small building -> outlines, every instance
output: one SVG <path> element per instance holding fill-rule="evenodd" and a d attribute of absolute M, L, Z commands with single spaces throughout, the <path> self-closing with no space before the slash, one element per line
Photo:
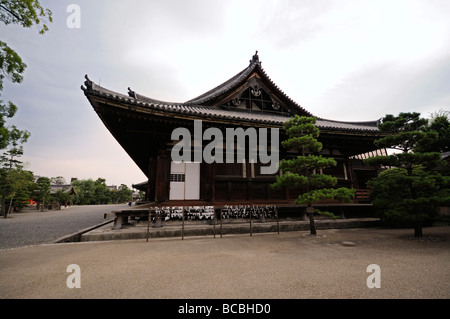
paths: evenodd
<path fill-rule="evenodd" d="M 76 192 L 74 188 L 71 184 L 51 184 L 50 186 L 51 194 L 55 194 L 56 192 L 61 191 L 69 195 L 76 195 Z"/>
<path fill-rule="evenodd" d="M 225 137 L 227 129 L 280 129 L 279 141 L 284 139 L 282 126 L 292 115 L 315 116 L 289 97 L 266 74 L 256 52 L 245 68 L 229 79 L 201 95 L 185 102 L 167 102 L 148 97 L 128 88 L 128 94 L 123 94 L 103 88 L 86 77 L 82 91 L 106 127 L 146 176 L 147 180 L 132 186 L 146 192 L 146 200 L 153 203 L 173 205 L 188 204 L 222 205 L 259 204 L 293 204 L 299 190 L 292 189 L 276 190 L 269 187 L 282 172 L 277 171 L 264 175 L 262 169 L 268 164 L 250 159 L 250 149 L 244 150 L 243 160 L 234 162 L 218 161 L 210 163 L 193 158 L 190 162 L 179 163 L 172 160 L 171 152 L 180 139 L 173 139 L 173 131 L 178 128 L 186 129 L 194 138 L 200 120 L 202 141 L 200 152 L 212 141 L 205 139 L 205 131 L 210 128 L 218 129 Z M 376 168 L 367 166 L 363 161 L 364 157 L 385 153 L 385 150 L 377 150 L 373 142 L 382 136 L 377 127 L 378 121 L 347 122 L 316 117 L 320 135 L 319 140 L 323 145 L 322 156 L 335 158 L 338 165 L 323 172 L 338 177 L 338 185 L 357 189 L 362 196 L 355 201 L 367 201 L 367 181 L 378 174 Z M 279 150 L 280 158 L 295 156 L 277 145 L 267 144 L 267 155 L 275 145 Z M 236 143 L 231 151 L 233 159 L 240 150 Z M 230 151 L 224 143 L 221 150 L 225 153 Z M 272 131 L 268 131 L 267 141 L 271 141 Z"/>

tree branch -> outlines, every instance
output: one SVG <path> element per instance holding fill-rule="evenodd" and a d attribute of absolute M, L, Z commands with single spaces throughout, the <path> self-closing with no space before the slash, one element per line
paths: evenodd
<path fill-rule="evenodd" d="M 20 17 L 5 7 L 4 5 L 0 4 L 0 8 L 4 9 L 6 11 L 15 17 L 16 19 L 21 20 L 22 20 Z"/>

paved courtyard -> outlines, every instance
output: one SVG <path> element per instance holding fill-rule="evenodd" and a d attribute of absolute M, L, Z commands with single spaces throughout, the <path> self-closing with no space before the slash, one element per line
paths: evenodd
<path fill-rule="evenodd" d="M 8 218 L 0 217 L 0 249 L 16 248 L 25 246 L 36 245 L 53 242 L 61 237 L 79 232 L 80 230 L 94 226 L 99 224 L 105 222 L 104 214 L 116 210 L 127 208 L 127 204 L 114 204 L 112 205 L 91 205 L 64 207 L 60 210 L 50 210 L 42 212 L 30 207 L 25 209 L 19 213 L 8 214 Z"/>
<path fill-rule="evenodd" d="M 419 241 L 406 238 L 414 233 L 412 229 L 397 230 L 374 228 L 331 229 L 319 231 L 319 237 L 310 237 L 307 232 L 263 233 L 252 235 L 227 235 L 222 238 L 203 237 L 169 238 L 140 239 L 112 241 L 48 244 L 0 251 L 0 298 L 235 298 L 370 298 L 450 298 L 450 226 L 437 226 L 424 229 L 424 234 L 434 240 Z M 67 272 L 67 266 L 76 263 L 80 268 L 80 288 L 68 288 L 67 279 L 72 273 Z M 367 267 L 373 263 L 380 267 L 380 288 L 368 288 L 367 279 L 372 273 L 367 272 Z"/>

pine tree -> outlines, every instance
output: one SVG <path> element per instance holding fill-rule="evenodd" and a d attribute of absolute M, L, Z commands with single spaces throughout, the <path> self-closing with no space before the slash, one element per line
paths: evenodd
<path fill-rule="evenodd" d="M 25 143 L 29 137 L 29 133 L 26 131 L 20 131 L 14 125 L 9 133 L 9 140 L 7 144 L 10 148 L 0 156 L 0 187 L 1 209 L 1 214 L 6 218 L 8 214 L 8 210 L 12 207 L 15 195 L 20 189 L 19 185 L 24 185 L 22 176 L 27 175 L 22 169 L 22 163 L 18 158 L 23 155 L 23 148 L 22 143 Z M 10 197 L 9 209 L 7 209 L 8 204 L 6 202 L 6 197 Z M 14 177 L 18 177 L 16 181 Z"/>
<path fill-rule="evenodd" d="M 374 142 L 378 148 L 391 148 L 399 152 L 386 156 L 378 156 L 365 160 L 370 165 L 377 165 L 394 168 L 384 172 L 369 182 L 373 204 L 384 220 L 392 224 L 402 224 L 413 225 L 416 237 L 423 237 L 422 227 L 436 214 L 436 207 L 438 203 L 448 199 L 450 192 L 450 181 L 447 176 L 443 176 L 432 169 L 441 164 L 441 153 L 436 147 L 435 151 L 429 147 L 435 145 L 440 135 L 434 130 L 429 128 L 427 119 L 420 118 L 420 113 L 401 113 L 397 116 L 386 115 L 379 125 L 380 132 L 388 133 L 388 135 Z"/>
<path fill-rule="evenodd" d="M 283 127 L 288 138 L 280 144 L 286 149 L 292 150 L 299 154 L 296 158 L 284 159 L 280 161 L 280 169 L 283 173 L 282 176 L 277 176 L 277 181 L 271 186 L 278 189 L 285 187 L 291 187 L 297 189 L 301 192 L 295 202 L 297 204 L 307 204 L 306 211 L 309 217 L 310 223 L 310 232 L 313 236 L 317 234 L 314 220 L 314 203 L 326 199 L 338 199 L 342 201 L 350 201 L 354 195 L 354 191 L 347 188 L 334 188 L 337 183 L 337 178 L 329 175 L 319 173 L 324 169 L 336 165 L 336 161 L 331 158 L 325 158 L 317 154 L 321 151 L 323 146 L 317 139 L 319 136 L 320 132 L 316 125 L 316 117 L 301 117 L 297 115 L 286 122 Z"/>

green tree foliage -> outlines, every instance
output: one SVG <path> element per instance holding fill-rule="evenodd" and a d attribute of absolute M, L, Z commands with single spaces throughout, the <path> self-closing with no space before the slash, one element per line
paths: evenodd
<path fill-rule="evenodd" d="M 74 200 L 74 203 L 80 205 L 87 205 L 96 204 L 95 197 L 95 183 L 92 179 L 89 179 L 85 180 L 76 180 L 72 182 L 72 186 L 73 186 L 77 194 Z"/>
<path fill-rule="evenodd" d="M 29 131 L 19 130 L 13 125 L 9 133 L 9 139 L 8 143 L 9 149 L 3 153 L 0 159 L 3 165 L 3 168 L 8 169 L 17 168 L 21 167 L 22 162 L 17 159 L 23 155 L 23 148 L 22 144 L 27 142 L 30 135 Z"/>
<path fill-rule="evenodd" d="M 95 200 L 98 202 L 95 204 L 107 204 L 111 202 L 111 192 L 108 188 L 106 184 L 106 180 L 102 178 L 98 178 L 95 182 L 94 184 L 95 188 L 94 194 Z"/>
<path fill-rule="evenodd" d="M 120 203 L 126 202 L 131 200 L 132 190 L 129 189 L 125 184 L 121 184 L 116 190 L 112 190 L 108 188 L 106 184 L 106 180 L 102 178 L 99 178 L 95 181 L 91 179 L 83 180 L 77 180 L 73 181 L 72 185 L 75 189 L 76 195 L 74 199 L 74 203 L 78 205 L 95 205 L 99 204 Z"/>
<path fill-rule="evenodd" d="M 39 0 L 0 0 L 0 20 L 6 25 L 13 24 L 17 24 L 23 27 L 28 28 L 35 26 L 40 26 L 39 34 L 43 34 L 48 31 L 48 22 L 53 22 L 51 10 L 45 8 L 40 4 Z"/>
<path fill-rule="evenodd" d="M 284 124 L 283 128 L 288 138 L 280 144 L 285 148 L 302 155 L 289 159 L 282 159 L 280 162 L 280 168 L 283 173 L 283 176 L 277 176 L 277 181 L 271 186 L 278 189 L 285 187 L 299 189 L 300 194 L 295 202 L 298 204 L 306 204 L 310 222 L 310 231 L 312 235 L 316 234 L 313 212 L 314 211 L 313 204 L 324 199 L 338 199 L 342 201 L 350 201 L 354 196 L 354 190 L 343 188 L 336 189 L 337 179 L 336 177 L 318 173 L 323 169 L 336 165 L 336 161 L 331 158 L 325 158 L 320 155 L 314 155 L 321 151 L 322 145 L 317 139 L 320 133 L 319 129 L 315 126 L 316 120 L 314 117 L 301 117 L 297 115 Z"/>
<path fill-rule="evenodd" d="M 8 127 L 6 125 L 6 119 L 11 118 L 16 114 L 17 110 L 17 106 L 16 106 L 11 102 L 6 103 L 8 104 L 3 104 L 3 100 L 0 100 L 0 149 L 4 149 L 8 146 L 9 140 L 9 136 L 10 132 Z M 0 89 L 0 94 L 1 92 L 1 87 Z"/>
<path fill-rule="evenodd" d="M 0 156 L 0 181 L 1 203 L 1 213 L 6 218 L 10 207 L 14 207 L 15 199 L 17 199 L 17 194 L 21 194 L 22 197 L 27 191 L 29 187 L 28 183 L 26 181 L 29 173 L 22 170 L 22 163 L 18 158 L 23 155 L 23 148 L 21 144 L 26 142 L 29 137 L 29 133 L 26 131 L 17 130 L 14 126 L 8 134 L 8 143 L 9 149 Z"/>
<path fill-rule="evenodd" d="M 9 80 L 14 83 L 21 83 L 23 80 L 23 74 L 27 66 L 22 60 L 20 56 L 4 42 L 0 40 L 0 71 L 1 69 L 0 78 L 0 91 L 3 90 L 3 81 L 6 77 Z"/>
<path fill-rule="evenodd" d="M 64 204 L 70 201 L 71 197 L 68 193 L 63 190 L 57 190 L 57 191 L 51 194 L 51 203 L 57 205 L 57 209 L 60 209 L 62 204 Z"/>
<path fill-rule="evenodd" d="M 23 27 L 28 28 L 35 26 L 40 28 L 39 33 L 44 34 L 48 29 L 47 23 L 53 21 L 52 12 L 48 9 L 43 8 L 38 0 L 0 0 L 0 21 L 6 25 L 13 24 L 17 24 Z M 4 42 L 0 40 L 0 97 L 3 90 L 3 81 L 5 78 L 14 83 L 21 83 L 23 80 L 23 74 L 27 66 L 18 54 Z M 12 102 L 5 103 L 0 98 L 0 149 L 6 148 L 9 142 L 10 129 L 6 125 L 6 119 L 13 117 L 17 110 L 17 106 Z"/>
<path fill-rule="evenodd" d="M 450 112 L 446 111 L 438 111 L 440 112 L 433 113 L 430 120 L 427 126 L 423 129 L 427 132 L 434 132 L 438 135 L 436 139 L 426 144 L 422 145 L 420 151 L 423 152 L 431 152 L 436 151 L 444 153 L 450 151 Z"/>
<path fill-rule="evenodd" d="M 34 193 L 33 192 L 34 198 L 38 203 L 37 208 L 39 208 L 42 212 L 46 204 L 48 204 L 51 200 L 51 195 L 50 178 L 46 177 L 39 177 L 36 181 L 36 187 Z"/>
<path fill-rule="evenodd" d="M 450 205 L 450 178 L 437 173 L 424 171 L 419 165 L 413 169 L 413 174 L 409 175 L 406 169 L 402 168 L 396 168 L 385 170 L 376 178 L 369 182 L 371 189 L 371 196 L 372 202 L 377 211 L 384 222 L 391 226 L 398 227 L 420 227 L 414 234 L 419 237 L 422 235 L 421 227 L 430 223 L 436 214 L 436 209 L 438 204 Z"/>
<path fill-rule="evenodd" d="M 28 172 L 22 171 L 17 158 L 23 154 L 23 149 L 21 144 L 26 142 L 30 134 L 28 131 L 20 130 L 15 126 L 7 126 L 7 119 L 12 118 L 17 112 L 17 106 L 11 101 L 5 102 L 0 98 L 0 150 L 10 147 L 3 155 L 1 159 L 2 163 L 2 167 L 0 172 L 1 210 L 2 214 L 7 218 L 6 199 L 10 197 L 10 206 L 12 206 L 15 198 L 25 196 L 28 183 L 29 176 Z M 47 23 L 52 21 L 52 12 L 42 7 L 38 0 L 0 0 L 0 21 L 7 25 L 12 24 L 16 24 L 26 28 L 37 26 L 40 28 L 39 33 L 44 34 L 48 29 Z M 13 83 L 21 83 L 23 80 L 23 74 L 27 66 L 16 51 L 0 40 L 0 97 L 3 90 L 3 83 L 4 79 L 8 79 Z"/>
<path fill-rule="evenodd" d="M 117 203 L 130 201 L 132 198 L 133 191 L 126 186 L 125 184 L 121 184 L 118 188 L 118 198 Z"/>
<path fill-rule="evenodd" d="M 436 205 L 448 201 L 450 184 L 449 177 L 443 176 L 433 169 L 439 165 L 445 165 L 441 160 L 441 150 L 438 145 L 439 133 L 431 128 L 426 119 L 420 118 L 420 113 L 401 113 L 397 116 L 386 115 L 379 126 L 380 131 L 388 133 L 386 137 L 379 139 L 374 143 L 381 148 L 392 148 L 401 151 L 392 155 L 372 157 L 365 161 L 371 165 L 377 165 L 395 168 L 382 173 L 377 177 L 368 183 L 372 190 L 371 195 L 374 205 L 381 218 L 392 225 L 408 225 L 415 228 L 415 236 L 419 237 L 423 235 L 422 228 L 436 213 Z"/>
<path fill-rule="evenodd" d="M 16 169 L 4 170 L 0 170 L 0 190 L 2 198 L 2 209 L 5 218 L 6 218 L 10 210 L 19 210 L 25 206 L 24 202 L 30 199 L 35 188 L 34 177 L 32 172 L 24 170 L 20 168 L 14 168 Z"/>

